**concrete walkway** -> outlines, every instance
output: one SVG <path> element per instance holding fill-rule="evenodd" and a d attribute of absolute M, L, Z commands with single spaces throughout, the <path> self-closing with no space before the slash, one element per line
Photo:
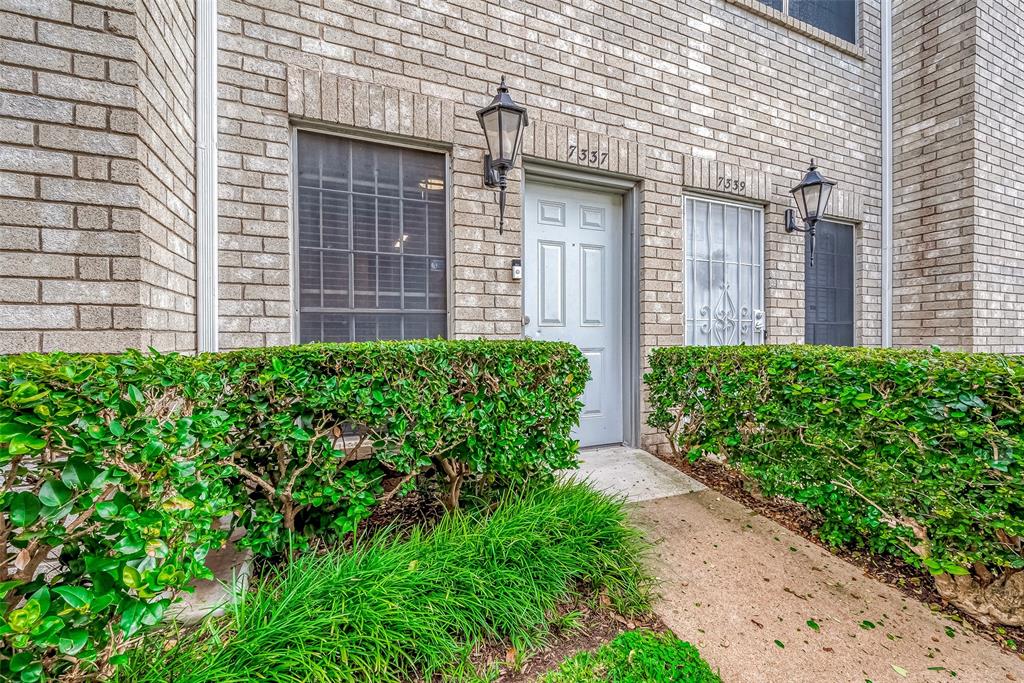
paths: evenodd
<path fill-rule="evenodd" d="M 652 570 L 662 583 L 656 613 L 681 638 L 693 643 L 726 683 L 965 681 L 983 683 L 1024 680 L 1024 662 L 890 587 L 867 576 L 861 570 L 772 521 L 705 487 L 643 451 L 613 448 L 585 452 L 581 471 L 597 488 L 623 493 L 633 502 L 633 518 L 656 544 L 651 557 Z"/>
<path fill-rule="evenodd" d="M 671 466 L 641 450 L 620 446 L 588 449 L 580 452 L 579 476 L 586 478 L 593 488 L 614 495 L 623 496 L 631 502 L 639 502 L 704 490 L 705 486 Z"/>

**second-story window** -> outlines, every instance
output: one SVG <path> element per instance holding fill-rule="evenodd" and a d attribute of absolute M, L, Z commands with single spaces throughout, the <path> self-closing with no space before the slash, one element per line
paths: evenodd
<path fill-rule="evenodd" d="M 857 36 L 857 0 L 759 0 L 764 4 L 789 15 L 795 19 L 807 23 L 850 43 L 855 43 Z"/>

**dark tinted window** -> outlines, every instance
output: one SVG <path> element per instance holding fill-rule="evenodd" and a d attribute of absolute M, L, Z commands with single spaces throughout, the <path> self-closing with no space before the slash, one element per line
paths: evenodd
<path fill-rule="evenodd" d="M 841 346 L 854 345 L 854 285 L 853 226 L 821 220 L 816 225 L 816 237 L 814 249 L 814 262 L 811 266 L 805 255 L 805 342 L 809 344 L 825 344 Z M 805 240 L 805 247 L 809 242 L 809 235 Z"/>
<path fill-rule="evenodd" d="M 761 3 L 780 11 L 783 10 L 783 0 L 759 0 Z"/>
<path fill-rule="evenodd" d="M 298 138 L 298 189 L 297 196 L 298 246 L 299 329 L 301 342 L 428 338 L 446 335 L 446 230 L 445 159 L 443 155 L 300 131 Z"/>
<path fill-rule="evenodd" d="M 842 39 L 852 43 L 856 42 L 856 0 L 789 0 L 789 14 L 796 19 L 806 22 Z"/>

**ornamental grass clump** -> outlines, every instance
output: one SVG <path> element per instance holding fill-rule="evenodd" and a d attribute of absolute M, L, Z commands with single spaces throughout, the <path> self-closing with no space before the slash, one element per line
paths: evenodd
<path fill-rule="evenodd" d="M 170 650 L 157 638 L 134 654 L 119 680 L 137 683 L 230 683 L 254 680 L 386 682 L 472 677 L 471 651 L 487 641 L 504 643 L 523 652 L 542 643 L 557 606 L 580 595 L 604 595 L 623 614 L 636 615 L 647 611 L 651 581 L 640 563 L 644 546 L 639 532 L 628 525 L 622 504 L 577 482 L 507 493 L 492 511 L 449 514 L 432 530 L 417 530 L 403 540 L 385 532 L 350 552 L 338 551 L 301 557 L 265 579 L 240 601 L 228 618 L 210 620 L 196 631 L 184 634 Z"/>
<path fill-rule="evenodd" d="M 661 348 L 651 353 L 651 372 L 645 377 L 652 406 L 649 424 L 665 432 L 676 456 L 698 457 L 715 453 L 756 481 L 766 495 L 782 495 L 805 505 L 821 516 L 820 536 L 833 545 L 855 545 L 894 555 L 930 571 L 942 596 L 981 620 L 1016 625 L 1024 622 L 1024 358 L 991 354 L 810 346 Z"/>

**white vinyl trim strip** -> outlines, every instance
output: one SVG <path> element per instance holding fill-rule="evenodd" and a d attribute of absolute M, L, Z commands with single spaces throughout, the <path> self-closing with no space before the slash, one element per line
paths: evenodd
<path fill-rule="evenodd" d="M 202 352 L 216 351 L 218 347 L 218 319 L 217 158 L 217 31 L 218 17 L 216 0 L 196 0 L 196 128 L 195 132 L 196 156 L 196 274 L 197 351 Z"/>

